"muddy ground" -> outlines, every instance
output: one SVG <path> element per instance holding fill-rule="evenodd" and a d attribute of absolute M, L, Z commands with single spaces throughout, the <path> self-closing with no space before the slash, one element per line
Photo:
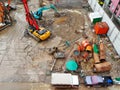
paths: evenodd
<path fill-rule="evenodd" d="M 88 14 L 89 13 L 88 9 L 81 8 L 73 9 L 66 9 L 58 8 L 58 10 L 61 14 L 61 17 L 58 18 L 54 17 L 54 11 L 50 10 L 44 12 L 42 21 L 38 21 L 39 24 L 52 32 L 52 36 L 47 40 L 42 42 L 38 42 L 34 39 L 31 37 L 26 37 L 24 36 L 24 32 L 28 25 L 25 19 L 25 14 L 24 9 L 22 4 L 18 4 L 17 6 L 17 10 L 10 13 L 13 19 L 13 25 L 0 32 L 0 82 L 3 83 L 3 82 L 7 83 L 11 82 L 16 83 L 30 83 L 28 82 L 37 83 L 41 83 L 50 84 L 51 77 L 50 76 L 50 69 L 53 62 L 54 61 L 53 56 L 48 54 L 47 52 L 48 48 L 55 47 L 53 46 L 59 47 L 64 51 L 66 56 L 66 59 L 58 60 L 53 70 L 53 72 L 64 72 L 65 68 L 65 63 L 67 60 L 72 58 L 73 50 L 77 48 L 75 42 L 78 41 L 82 41 L 84 38 L 84 36 L 87 36 L 90 41 L 94 38 L 98 39 L 90 25 L 91 23 L 89 19 Z M 113 77 L 114 78 L 120 76 L 120 65 L 119 67 L 120 62 L 119 58 L 116 58 L 117 53 L 115 51 L 111 43 L 107 37 L 107 36 L 101 37 L 103 40 L 105 45 L 106 51 L 106 60 L 112 63 L 112 69 L 110 72 L 102 73 L 94 73 L 97 75 L 109 75 Z M 87 62 L 82 62 L 81 65 L 86 75 L 94 75 L 91 70 L 92 69 L 93 59 L 92 59 Z M 38 2 L 39 1 L 30 1 L 29 4 L 30 9 L 34 11 L 35 9 L 39 7 Z M 70 41 L 70 46 L 66 48 L 64 47 L 60 47 L 60 46 L 64 45 L 66 41 Z M 45 89 L 43 90 L 47 90 L 49 89 Z"/>

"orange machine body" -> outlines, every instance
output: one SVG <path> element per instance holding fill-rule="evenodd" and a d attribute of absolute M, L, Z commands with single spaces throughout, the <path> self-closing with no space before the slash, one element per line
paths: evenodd
<path fill-rule="evenodd" d="M 98 34 L 107 34 L 107 33 L 109 29 L 109 27 L 107 23 L 105 22 L 97 22 L 94 27 L 95 33 Z"/>
<path fill-rule="evenodd" d="M 4 10 L 3 4 L 4 3 L 0 2 L 0 23 L 2 23 L 3 22 Z"/>

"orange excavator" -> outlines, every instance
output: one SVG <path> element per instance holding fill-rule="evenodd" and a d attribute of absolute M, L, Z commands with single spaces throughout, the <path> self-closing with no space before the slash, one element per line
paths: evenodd
<path fill-rule="evenodd" d="M 11 0 L 8 0 L 8 3 L 6 7 L 5 4 L 3 1 L 0 1 L 0 30 L 2 30 L 11 25 L 12 25 L 12 20 L 10 15 L 9 14 L 10 10 L 14 9 L 16 9 L 10 6 Z"/>

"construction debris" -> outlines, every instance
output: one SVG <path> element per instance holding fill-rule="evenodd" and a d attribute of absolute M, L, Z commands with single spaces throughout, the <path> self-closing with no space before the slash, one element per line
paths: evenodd
<path fill-rule="evenodd" d="M 20 8 L 11 14 L 17 19 L 18 23 L 11 27 L 10 27 L 8 32 L 2 31 L 4 32 L 0 32 L 0 59 L 1 63 L 0 64 L 2 69 L 0 69 L 1 74 L 0 75 L 0 81 L 3 82 L 29 82 L 50 83 L 51 77 L 50 79 L 51 72 L 57 73 L 61 73 L 66 74 L 67 71 L 71 74 L 78 75 L 80 82 L 84 81 L 84 78 L 89 75 L 95 75 L 110 76 L 115 77 L 120 76 L 119 58 L 110 42 L 109 38 L 107 38 L 105 34 L 104 37 L 95 34 L 95 32 L 92 32 L 93 28 L 88 27 L 91 23 L 87 14 L 90 13 L 83 8 L 74 8 L 68 9 L 58 8 L 61 17 L 54 17 L 54 13 L 53 11 L 49 11 L 45 12 L 44 13 L 42 20 L 35 20 L 37 21 L 39 25 L 43 26 L 52 33 L 52 39 L 51 37 L 40 43 L 29 37 L 25 37 L 23 36 L 25 29 L 27 26 L 25 19 L 25 17 L 23 10 L 23 5 L 18 5 Z M 31 10 L 34 11 L 38 8 L 37 5 L 38 4 L 37 0 L 33 1 L 34 0 L 29 0 L 28 4 Z M 71 69 L 70 68 L 66 67 L 66 63 L 70 60 L 72 60 L 77 64 L 73 65 L 70 64 L 70 67 L 76 67 Z M 64 3 L 63 0 L 60 0 L 59 4 Z M 77 0 L 72 0 L 72 4 L 75 1 Z M 103 40 L 100 43 L 99 40 Z M 98 73 L 93 73 L 95 72 L 100 72 Z M 66 2 L 70 0 L 65 1 Z"/>

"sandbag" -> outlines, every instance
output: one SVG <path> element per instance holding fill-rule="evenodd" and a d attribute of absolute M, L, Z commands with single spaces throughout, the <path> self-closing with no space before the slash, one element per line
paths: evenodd
<path fill-rule="evenodd" d="M 100 50 L 100 59 L 101 63 L 103 61 L 105 61 L 106 57 L 106 55 L 104 45 L 103 43 L 100 43 L 100 48 L 99 46 Z"/>
<path fill-rule="evenodd" d="M 93 53 L 94 63 L 97 64 L 95 63 L 100 63 L 99 54 L 95 53 Z"/>
<path fill-rule="evenodd" d="M 112 70 L 111 69 L 111 63 L 107 62 L 103 62 L 103 63 L 94 64 L 94 72 L 104 72 Z"/>

